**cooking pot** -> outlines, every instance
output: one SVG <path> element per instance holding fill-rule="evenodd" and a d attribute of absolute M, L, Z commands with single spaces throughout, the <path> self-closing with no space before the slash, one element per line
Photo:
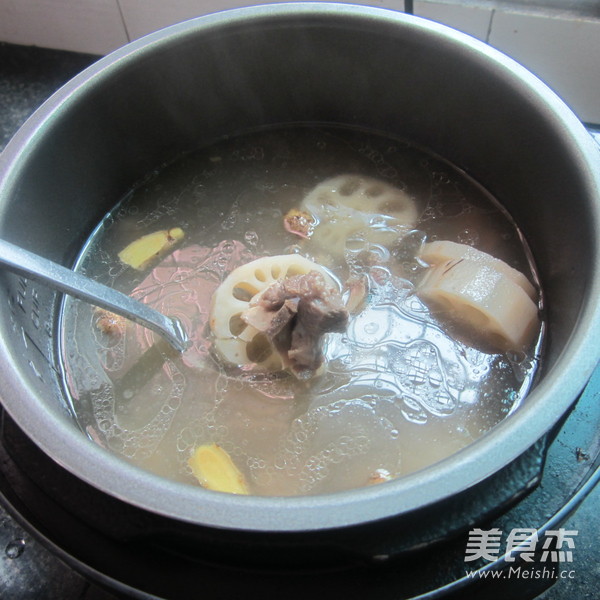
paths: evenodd
<path fill-rule="evenodd" d="M 0 393 L 3 405 L 17 425 L 57 467 L 37 481 L 71 511 L 109 534 L 134 543 L 144 540 L 213 560 L 297 565 L 310 561 L 338 562 L 358 558 L 377 560 L 419 548 L 480 522 L 527 492 L 538 481 L 547 435 L 571 407 L 598 361 L 600 332 L 600 156 L 588 133 L 561 100 L 531 73 L 489 46 L 448 28 L 404 14 L 369 7 L 318 2 L 261 6 L 214 14 L 167 28 L 104 57 L 62 88 L 36 112 L 11 141 L 0 158 L 0 236 L 65 265 L 71 265 L 94 227 L 134 183 L 165 162 L 225 136 L 272 125 L 323 123 L 365 128 L 409 140 L 447 159 L 478 181 L 506 207 L 523 231 L 537 263 L 545 298 L 546 337 L 541 373 L 528 398 L 499 425 L 465 449 L 421 471 L 381 485 L 334 494 L 291 498 L 246 497 L 223 494 L 169 481 L 132 466 L 88 439 L 74 420 L 60 380 L 56 340 L 60 298 L 50 290 L 7 272 L 0 273 L 0 296 L 5 308 L 0 315 Z M 76 481 L 77 493 L 59 494 L 63 476 Z"/>

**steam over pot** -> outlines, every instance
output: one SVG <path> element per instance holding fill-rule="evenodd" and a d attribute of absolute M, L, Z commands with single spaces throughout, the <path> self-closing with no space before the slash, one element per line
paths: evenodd
<path fill-rule="evenodd" d="M 177 544 L 184 539 L 200 550 L 206 543 L 230 559 L 251 544 L 256 561 L 285 561 L 304 552 L 314 558 L 397 553 L 443 537 L 502 507 L 526 492 L 542 466 L 544 436 L 574 402 L 598 361 L 600 329 L 600 181 L 597 149 L 579 121 L 551 91 L 522 67 L 480 42 L 442 26 L 394 12 L 365 7 L 318 2 L 262 6 L 214 14 L 162 30 L 105 57 L 71 81 L 39 109 L 10 143 L 0 159 L 0 236 L 69 266 L 94 227 L 132 185 L 165 161 L 227 135 L 272 124 L 319 122 L 358 126 L 405 138 L 442 156 L 469 173 L 503 203 L 525 233 L 537 261 L 545 294 L 548 329 L 541 378 L 525 402 L 494 430 L 459 453 L 420 472 L 383 485 L 331 495 L 290 498 L 241 497 L 216 493 L 168 481 L 133 467 L 90 441 L 71 417 L 58 376 L 56 348 L 58 297 L 49 289 L 2 271 L 0 300 L 7 308 L 0 313 L 0 393 L 3 405 L 19 426 L 40 448 L 112 510 L 111 525 L 72 498 L 63 499 L 70 509 L 120 537 L 145 535 Z"/>

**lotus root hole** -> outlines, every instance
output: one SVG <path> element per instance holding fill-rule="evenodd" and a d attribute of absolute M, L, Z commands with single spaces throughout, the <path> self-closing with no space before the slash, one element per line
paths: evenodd
<path fill-rule="evenodd" d="M 269 341 L 265 335 L 261 333 L 259 333 L 250 341 L 246 347 L 247 356 L 250 361 L 256 363 L 260 363 L 266 360 L 271 354 L 273 350 Z"/>
<path fill-rule="evenodd" d="M 383 189 L 382 187 L 378 185 L 373 185 L 375 186 L 370 186 L 366 191 L 366 195 L 369 197 L 374 198 L 381 195 L 383 193 Z"/>
<path fill-rule="evenodd" d="M 238 300 L 246 302 L 249 302 L 252 298 L 258 291 L 256 288 L 246 283 L 239 283 L 234 287 L 232 291 L 232 295 Z"/>
<path fill-rule="evenodd" d="M 232 316 L 229 321 L 229 329 L 232 335 L 237 337 L 243 332 L 247 325 L 241 317 L 241 312 Z"/>
<path fill-rule="evenodd" d="M 301 267 L 302 266 L 296 265 L 290 265 L 290 266 L 287 271 L 286 276 L 287 277 L 292 277 L 298 275 L 302 275 L 306 273 L 306 270 Z"/>
<path fill-rule="evenodd" d="M 340 195 L 345 196 L 350 196 L 356 192 L 360 188 L 360 184 L 359 180 L 354 179 L 350 179 L 342 184 L 339 189 Z"/>
<path fill-rule="evenodd" d="M 321 202 L 324 207 L 330 211 L 333 210 L 338 210 L 339 208 L 339 204 L 334 197 L 333 197 L 329 195 L 325 195 L 321 198 Z"/>

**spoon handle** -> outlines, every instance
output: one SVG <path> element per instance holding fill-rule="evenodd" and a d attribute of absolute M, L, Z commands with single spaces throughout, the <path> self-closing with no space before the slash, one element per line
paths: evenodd
<path fill-rule="evenodd" d="M 0 240 L 0 264 L 12 271 L 47 284 L 52 288 L 124 317 L 159 334 L 177 350 L 182 353 L 189 345 L 188 338 L 179 320 L 173 317 L 168 317 L 144 304 L 116 290 L 95 281 L 65 267 L 4 240 Z"/>

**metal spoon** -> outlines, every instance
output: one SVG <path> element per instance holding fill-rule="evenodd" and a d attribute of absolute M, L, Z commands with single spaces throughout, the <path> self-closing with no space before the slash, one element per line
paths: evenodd
<path fill-rule="evenodd" d="M 127 318 L 157 333 L 179 352 L 183 352 L 189 345 L 188 337 L 181 323 L 177 318 L 169 317 L 122 293 L 11 243 L 0 239 L 0 264 L 12 271 L 42 282 L 57 290 Z"/>

